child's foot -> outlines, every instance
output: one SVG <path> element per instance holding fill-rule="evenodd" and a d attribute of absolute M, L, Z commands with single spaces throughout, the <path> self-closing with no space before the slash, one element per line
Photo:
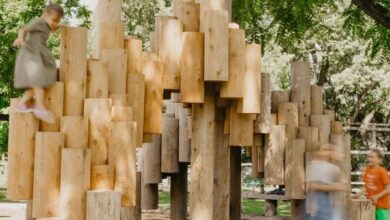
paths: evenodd
<path fill-rule="evenodd" d="M 22 113 L 29 113 L 33 112 L 33 109 L 29 108 L 28 107 L 25 103 L 19 103 L 18 105 L 17 103 L 16 110 L 17 112 Z"/>
<path fill-rule="evenodd" d="M 35 107 L 34 109 L 34 113 L 35 117 L 47 123 L 51 124 L 55 123 L 55 121 L 54 117 L 51 112 L 44 108 L 40 107 Z"/>

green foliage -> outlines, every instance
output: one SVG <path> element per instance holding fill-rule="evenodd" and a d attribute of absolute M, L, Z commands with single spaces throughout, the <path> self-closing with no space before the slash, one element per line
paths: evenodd
<path fill-rule="evenodd" d="M 8 122 L 0 122 L 0 155 L 7 153 L 8 133 Z"/>

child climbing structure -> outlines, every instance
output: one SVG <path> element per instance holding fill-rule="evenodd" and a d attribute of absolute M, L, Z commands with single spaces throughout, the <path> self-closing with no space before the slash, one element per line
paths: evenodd
<path fill-rule="evenodd" d="M 246 44 L 244 31 L 237 24 L 229 23 L 229 4 L 222 0 L 184 1 L 179 0 L 173 1 L 173 16 L 156 16 L 155 29 L 151 35 L 152 51 L 143 52 L 141 40 L 131 36 L 125 36 L 121 16 L 121 0 L 98 0 L 96 20 L 97 40 L 93 55 L 87 59 L 87 29 L 78 27 L 62 27 L 61 34 L 59 81 L 47 91 L 46 104 L 56 118 L 56 123 L 51 125 L 40 122 L 30 114 L 17 113 L 13 110 L 16 100 L 12 100 L 10 114 L 8 199 L 29 201 L 28 219 L 99 220 L 141 220 L 141 210 L 158 209 L 158 185 L 164 177 L 171 177 L 171 220 L 191 219 L 196 220 L 241 220 L 241 147 L 250 147 L 253 166 L 253 177 L 264 177 L 265 184 L 284 186 L 286 194 L 283 198 L 292 201 L 292 219 L 297 219 L 305 210 L 305 163 L 321 143 L 333 143 L 344 158 L 339 165 L 343 173 L 341 181 L 347 185 L 350 181 L 350 136 L 342 132 L 342 123 L 335 120 L 334 111 L 323 109 L 323 94 L 322 87 L 310 84 L 310 68 L 308 62 L 298 61 L 291 63 L 291 91 L 271 91 L 270 74 L 262 73 L 260 44 Z M 275 197 L 263 195 L 267 202 L 266 219 L 279 219 L 275 214 Z M 349 193 L 343 193 L 333 200 L 343 207 L 350 207 Z M 190 185 L 187 180 L 190 167 Z M 190 200 L 187 212 L 188 196 Z"/>

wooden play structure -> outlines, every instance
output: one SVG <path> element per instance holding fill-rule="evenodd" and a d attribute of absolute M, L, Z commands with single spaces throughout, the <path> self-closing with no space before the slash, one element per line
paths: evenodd
<path fill-rule="evenodd" d="M 56 117 L 56 123 L 51 125 L 40 122 L 31 115 L 18 113 L 13 110 L 17 100 L 12 100 L 10 115 L 8 200 L 28 200 L 28 219 L 97 220 L 140 220 L 142 210 L 158 209 L 158 184 L 166 177 L 171 178 L 171 220 L 183 220 L 189 218 L 193 220 L 241 220 L 241 148 L 246 147 L 250 149 L 253 166 L 253 176 L 264 178 L 265 184 L 284 186 L 286 194 L 282 196 L 262 195 L 267 205 L 264 219 L 283 219 L 276 215 L 275 202 L 279 199 L 292 201 L 292 219 L 297 219 L 305 202 L 305 165 L 320 143 L 332 142 L 344 156 L 341 166 L 343 173 L 342 182 L 350 183 L 350 137 L 343 133 L 341 122 L 336 121 L 334 111 L 323 109 L 323 87 L 310 84 L 310 68 L 308 62 L 298 61 L 291 63 L 291 91 L 271 91 L 271 74 L 262 73 L 260 45 L 246 43 L 245 32 L 234 23 L 230 23 L 229 6 L 224 0 L 173 1 L 173 15 L 155 17 L 155 31 L 151 34 L 152 50 L 147 52 L 143 51 L 141 40 L 131 36 L 125 36 L 121 17 L 121 0 L 98 0 L 96 20 L 97 40 L 92 56 L 87 57 L 87 29 L 78 27 L 65 27 L 61 29 L 61 52 L 59 81 L 46 91 L 46 104 Z M 334 199 L 344 207 L 354 207 L 356 211 L 368 205 L 362 201 L 350 203 L 349 194 L 345 193 Z M 190 182 L 187 178 L 190 171 Z"/>

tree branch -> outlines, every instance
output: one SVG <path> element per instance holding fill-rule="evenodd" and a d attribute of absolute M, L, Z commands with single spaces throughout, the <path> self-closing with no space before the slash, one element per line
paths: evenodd
<path fill-rule="evenodd" d="M 385 27 L 390 28 L 390 16 L 389 18 L 390 11 L 388 8 L 384 7 L 381 5 L 372 0 L 352 0 L 353 4 L 354 4 L 377 22 Z"/>

